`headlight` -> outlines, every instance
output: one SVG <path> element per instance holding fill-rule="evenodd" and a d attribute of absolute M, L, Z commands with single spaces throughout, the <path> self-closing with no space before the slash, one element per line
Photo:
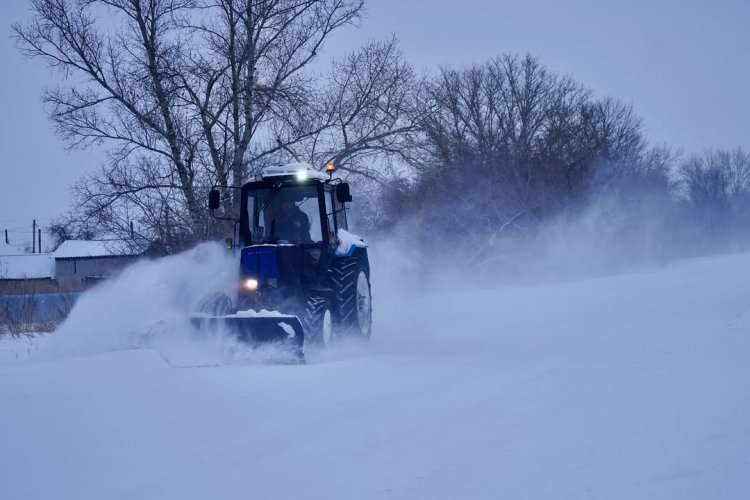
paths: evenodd
<path fill-rule="evenodd" d="M 308 178 L 308 174 L 307 170 L 298 170 L 295 175 L 297 180 L 299 181 L 303 181 L 307 179 Z"/>
<path fill-rule="evenodd" d="M 253 278 L 249 278 L 243 281 L 243 286 L 246 290 L 255 291 L 259 288 L 259 283 L 257 279 Z"/>

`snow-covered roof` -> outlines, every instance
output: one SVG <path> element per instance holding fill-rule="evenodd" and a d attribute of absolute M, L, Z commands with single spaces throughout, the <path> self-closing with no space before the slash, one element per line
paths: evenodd
<path fill-rule="evenodd" d="M 19 255 L 4 255 L 0 256 L 0 279 L 27 279 L 48 278 L 52 277 L 54 266 L 54 260 L 50 254 L 23 254 Z"/>
<path fill-rule="evenodd" d="M 13 255 L 23 255 L 24 253 L 23 251 L 13 246 L 9 245 L 3 241 L 0 241 L 0 256 Z"/>
<path fill-rule="evenodd" d="M 65 240 L 55 251 L 52 255 L 56 259 L 80 258 L 99 257 L 124 256 L 130 256 L 135 254 L 132 251 L 128 250 L 122 242 L 116 241 L 97 241 L 75 240 Z"/>

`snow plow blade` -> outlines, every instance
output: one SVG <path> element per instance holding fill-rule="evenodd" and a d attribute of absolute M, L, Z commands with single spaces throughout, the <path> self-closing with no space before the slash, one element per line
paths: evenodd
<path fill-rule="evenodd" d="M 304 330 L 300 321 L 297 316 L 287 315 L 263 316 L 246 316 L 234 314 L 235 315 L 215 316 L 203 315 L 191 317 L 191 323 L 200 330 L 218 328 L 234 336 L 239 340 L 255 347 L 263 345 L 278 345 L 280 349 L 287 351 L 300 361 L 304 361 L 303 347 L 304 341 Z"/>

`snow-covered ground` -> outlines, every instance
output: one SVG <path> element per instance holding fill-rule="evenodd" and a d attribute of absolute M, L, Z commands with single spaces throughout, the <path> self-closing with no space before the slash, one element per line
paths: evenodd
<path fill-rule="evenodd" d="M 234 273 L 233 266 L 206 249 L 192 256 L 141 264 L 82 300 L 62 330 L 35 344 L 0 341 L 0 496 L 4 499 L 196 498 L 383 499 L 746 499 L 750 491 L 750 253 L 683 261 L 650 271 L 562 283 L 471 288 L 458 276 L 453 287 L 444 284 L 422 293 L 400 289 L 392 260 L 373 257 L 374 333 L 369 345 L 342 345 L 299 366 L 260 363 L 226 343 L 183 341 L 181 311 L 187 290 Z M 217 271 L 201 276 L 197 265 L 185 272 L 185 260 L 210 260 Z"/>

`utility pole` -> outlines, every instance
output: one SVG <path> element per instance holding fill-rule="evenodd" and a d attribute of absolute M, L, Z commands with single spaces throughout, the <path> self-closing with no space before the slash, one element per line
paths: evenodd
<path fill-rule="evenodd" d="M 39 228 L 38 231 L 38 245 L 39 253 L 42 253 L 42 245 L 41 232 L 41 228 Z"/>
<path fill-rule="evenodd" d="M 8 231 L 9 230 L 5 229 L 5 240 L 6 244 L 10 245 L 9 244 L 9 242 Z"/>
<path fill-rule="evenodd" d="M 34 218 L 33 222 L 32 237 L 32 253 L 36 253 L 36 231 L 37 233 L 36 226 L 36 221 Z"/>

